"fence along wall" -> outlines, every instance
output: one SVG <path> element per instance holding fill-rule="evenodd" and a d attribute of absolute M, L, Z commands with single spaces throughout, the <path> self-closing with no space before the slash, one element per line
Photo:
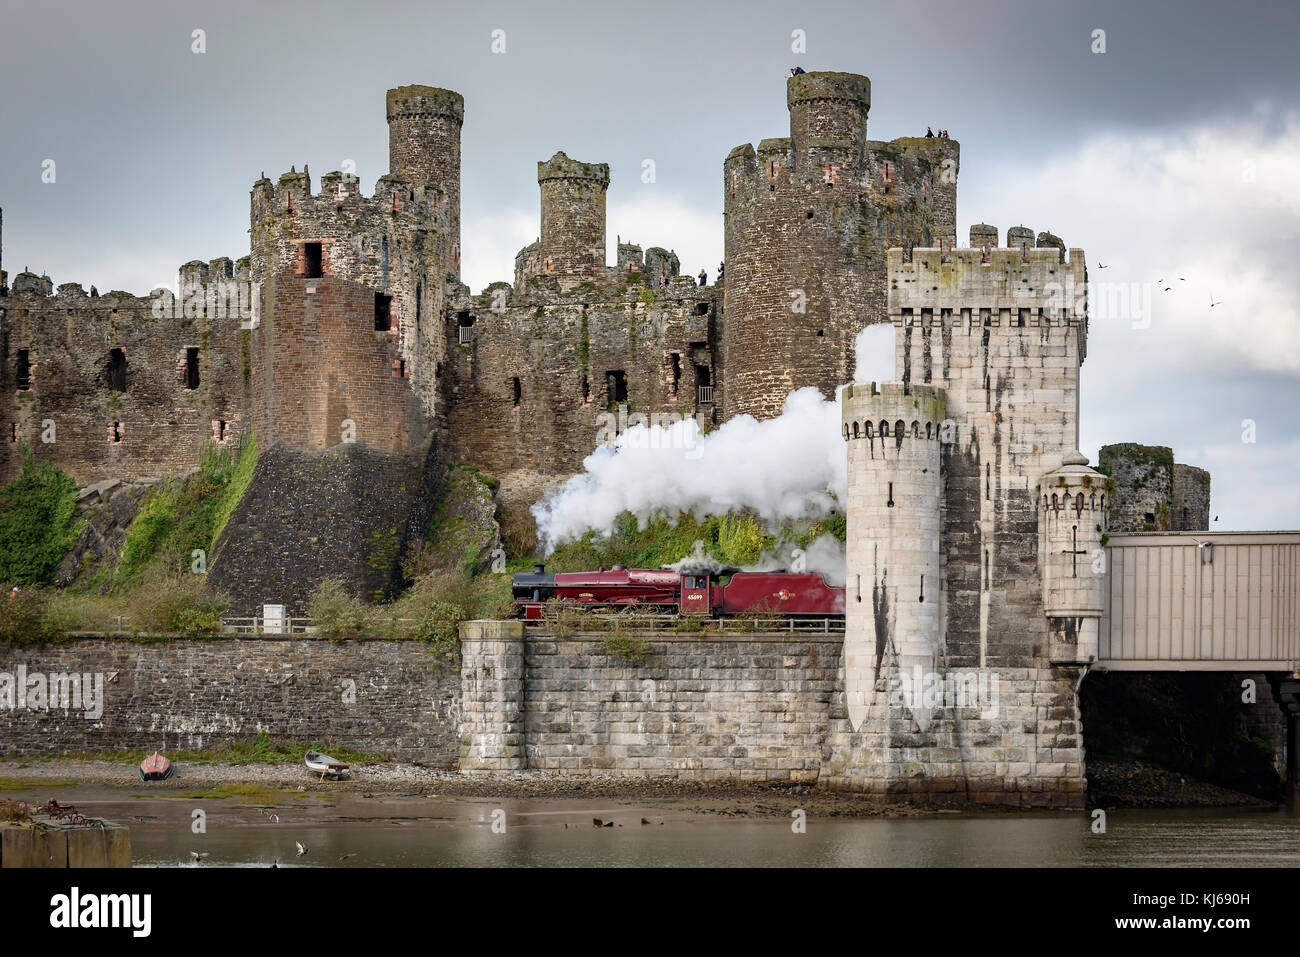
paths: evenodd
<path fill-rule="evenodd" d="M 1300 532 L 1255 532 L 1219 533 L 1197 532 L 1111 536 L 1107 549 L 1109 580 L 1101 625 L 1099 664 L 1113 670 L 1295 670 L 1300 667 Z"/>

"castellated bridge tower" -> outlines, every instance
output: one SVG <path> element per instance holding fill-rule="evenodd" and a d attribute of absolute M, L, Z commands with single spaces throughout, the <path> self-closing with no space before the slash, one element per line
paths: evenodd
<path fill-rule="evenodd" d="M 908 391 L 900 384 L 854 384 L 841 393 L 842 431 L 847 444 L 848 469 L 845 682 L 848 717 L 854 728 L 862 727 L 869 707 L 880 699 L 876 692 L 887 692 L 886 676 L 918 666 L 933 672 L 941 639 L 940 593 L 941 475 L 940 433 L 947 409 L 942 388 L 919 385 Z"/>
<path fill-rule="evenodd" d="M 1052 663 L 1085 665 L 1096 659 L 1106 583 L 1106 567 L 1102 539 L 1106 529 L 1107 490 L 1106 476 L 1088 467 L 1086 457 L 1076 451 L 1066 456 L 1061 467 L 1045 475 L 1038 485 L 1040 560 L 1044 609 L 1048 623 L 1049 657 Z"/>
<path fill-rule="evenodd" d="M 853 374 L 855 336 L 865 325 L 886 321 L 885 250 L 892 246 L 954 246 L 959 144 L 951 139 L 909 137 L 886 142 L 866 138 L 872 85 L 864 75 L 815 71 L 792 77 L 786 81 L 790 136 L 735 147 L 724 162 L 725 325 L 722 331 L 723 417 L 746 413 L 762 418 L 778 415 L 789 390 L 814 385 L 828 398 Z"/>
<path fill-rule="evenodd" d="M 1043 232 L 1031 246 L 1027 226 L 1009 231 L 1007 248 L 996 246 L 996 232 L 982 224 L 971 232 L 976 248 L 892 248 L 887 252 L 888 314 L 893 325 L 897 385 L 848 387 L 841 393 L 848 466 L 846 623 L 843 712 L 830 720 L 822 772 L 827 785 L 900 797 L 1062 807 L 1083 806 L 1084 778 L 1078 687 L 1095 652 L 1105 576 L 1093 571 L 1103 529 L 1105 477 L 1088 468 L 1078 452 L 1078 387 L 1087 329 L 1084 255 Z"/>
<path fill-rule="evenodd" d="M 602 278 L 606 270 L 606 194 L 610 181 L 609 164 L 590 164 L 571 159 L 561 150 L 549 160 L 538 163 L 538 181 L 541 193 L 541 233 L 538 251 L 538 273 L 556 277 L 563 288 Z"/>
<path fill-rule="evenodd" d="M 460 211 L 461 135 L 464 113 L 464 97 L 453 91 L 420 85 L 411 85 L 389 90 L 386 97 L 386 110 L 389 127 L 390 174 L 416 186 L 430 187 L 436 191 L 444 207 L 450 244 L 449 273 L 458 278 L 460 271 Z"/>

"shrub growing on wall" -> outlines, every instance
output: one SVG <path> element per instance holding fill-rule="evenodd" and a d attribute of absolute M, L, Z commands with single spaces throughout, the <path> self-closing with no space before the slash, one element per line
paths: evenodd
<path fill-rule="evenodd" d="M 23 469 L 17 479 L 0 489 L 0 583 L 24 585 L 49 582 L 61 559 L 77 539 L 81 524 L 76 518 L 77 485 L 72 478 L 48 461 L 34 462 L 29 448 L 23 447 Z"/>

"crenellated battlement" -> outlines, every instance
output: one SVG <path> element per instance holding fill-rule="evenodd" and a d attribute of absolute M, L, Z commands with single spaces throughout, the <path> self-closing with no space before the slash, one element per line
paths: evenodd
<path fill-rule="evenodd" d="M 940 248 L 891 248 L 887 253 L 889 318 L 898 326 L 906 326 L 921 314 L 943 316 L 957 311 L 984 327 L 998 327 L 1078 324 L 1086 322 L 1086 268 L 1082 250 L 1072 248 L 1064 261 L 1057 246 L 1036 248 L 946 249 Z"/>
<path fill-rule="evenodd" d="M 846 441 L 861 439 L 892 439 L 900 448 L 905 441 L 938 444 L 946 411 L 946 395 L 943 387 L 923 385 L 906 386 L 901 383 L 872 383 L 847 384 L 841 392 L 842 435 Z"/>

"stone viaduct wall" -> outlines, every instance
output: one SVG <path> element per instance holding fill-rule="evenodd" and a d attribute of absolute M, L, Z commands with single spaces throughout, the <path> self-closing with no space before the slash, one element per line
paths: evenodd
<path fill-rule="evenodd" d="M 777 781 L 807 783 L 893 800 L 1065 807 L 1082 807 L 1085 784 L 1074 669 L 998 669 L 998 698 L 979 707 L 938 707 L 920 730 L 901 709 L 855 733 L 850 725 L 844 683 L 842 634 L 771 632 L 686 634 L 651 630 L 630 636 L 645 642 L 645 658 L 632 662 L 609 643 L 609 633 L 580 631 L 562 636 L 524 629 L 521 622 L 466 622 L 462 627 L 462 713 L 460 769 L 471 774 L 530 769 L 569 773 L 683 778 L 704 781 Z"/>

